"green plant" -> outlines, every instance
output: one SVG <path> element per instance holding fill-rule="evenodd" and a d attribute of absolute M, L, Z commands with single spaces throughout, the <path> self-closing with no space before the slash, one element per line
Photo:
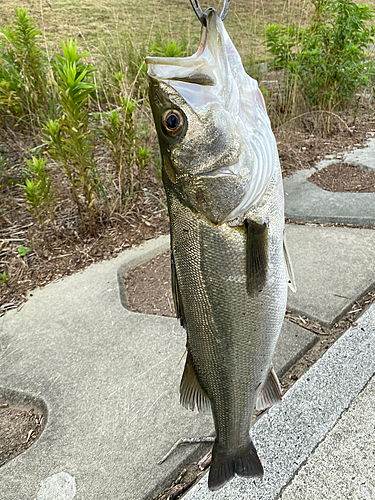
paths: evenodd
<path fill-rule="evenodd" d="M 147 68 L 145 61 L 146 56 L 150 54 L 149 42 L 145 39 L 141 44 L 136 44 L 130 35 L 126 35 L 119 40 L 118 47 L 104 48 L 102 73 L 101 78 L 105 83 L 105 87 L 104 91 L 108 101 L 120 106 L 119 96 L 130 96 L 136 99 L 144 98 L 147 94 L 148 85 Z"/>
<path fill-rule="evenodd" d="M 28 252 L 32 251 L 31 250 L 31 248 L 21 245 L 17 247 L 17 251 L 19 256 L 22 257 L 26 256 Z"/>
<path fill-rule="evenodd" d="M 155 56 L 168 57 L 182 57 L 186 55 L 186 51 L 184 46 L 179 41 L 173 40 L 164 40 L 159 37 L 158 41 L 152 44 L 150 48 L 151 53 Z"/>
<path fill-rule="evenodd" d="M 44 218 L 46 215 L 55 225 L 55 218 L 54 213 L 55 205 L 57 200 L 54 196 L 55 189 L 51 187 L 51 180 L 50 175 L 46 168 L 47 159 L 33 157 L 32 161 L 24 159 L 28 166 L 26 170 L 28 176 L 25 180 L 25 184 L 21 185 L 25 196 L 29 211 L 34 214 L 40 224 L 43 224 Z M 25 247 L 22 247 L 21 251 L 24 251 Z M 20 252 L 20 246 L 18 250 Z"/>
<path fill-rule="evenodd" d="M 137 100 L 143 99 L 147 94 L 148 85 L 147 68 L 145 61 L 146 56 L 152 55 L 166 57 L 181 57 L 186 55 L 188 42 L 184 36 L 180 39 L 176 40 L 172 40 L 161 31 L 156 34 L 155 40 L 152 44 L 147 38 L 140 43 L 135 43 L 133 38 L 127 35 L 122 38 L 117 49 L 105 50 L 104 63 L 105 66 L 102 77 L 107 83 L 105 92 L 108 98 L 118 104 L 118 95 L 126 96 L 130 96 Z"/>
<path fill-rule="evenodd" d="M 271 25 L 265 29 L 266 43 L 268 49 L 274 57 L 275 66 L 286 69 L 286 78 L 289 88 L 293 89 L 295 83 L 310 108 L 324 110 L 329 112 L 353 99 L 357 90 L 363 86 L 369 86 L 374 72 L 374 66 L 372 60 L 366 60 L 368 47 L 374 40 L 375 31 L 374 27 L 368 28 L 366 22 L 373 18 L 374 12 L 369 6 L 356 4 L 350 0 L 309 0 L 315 9 L 311 25 L 303 29 L 293 25 L 289 26 Z"/>
<path fill-rule="evenodd" d="M 0 190 L 2 187 L 2 183 L 6 177 L 6 173 L 5 164 L 4 160 L 0 152 Z"/>
<path fill-rule="evenodd" d="M 2 272 L 0 272 L 0 284 L 7 284 L 9 282 L 9 278 L 6 273 L 6 271 Z"/>
<path fill-rule="evenodd" d="M 134 115 L 138 102 L 128 98 L 120 98 L 121 107 L 106 114 L 106 117 L 102 132 L 106 144 L 112 156 L 118 172 L 118 178 L 117 189 L 119 196 L 118 203 L 120 212 L 123 206 L 122 200 L 125 196 L 125 208 L 135 193 L 135 189 L 140 186 L 143 173 L 145 169 L 151 160 L 151 150 L 144 147 L 141 143 L 141 132 L 135 123 Z"/>
<path fill-rule="evenodd" d="M 48 83 L 46 74 L 47 60 L 46 55 L 38 48 L 38 43 L 41 32 L 35 25 L 34 20 L 27 15 L 27 9 L 16 8 L 16 18 L 11 27 L 5 28 L 0 32 L 0 114 L 11 115 L 21 118 L 26 116 L 31 125 L 39 126 L 39 121 L 44 120 L 49 113 L 52 101 L 47 91 Z"/>
<path fill-rule="evenodd" d="M 94 148 L 93 133 L 89 127 L 89 98 L 96 88 L 92 80 L 93 73 L 97 69 L 89 64 L 81 62 L 82 58 L 88 55 L 87 53 L 77 53 L 77 42 L 69 39 L 67 43 L 61 42 L 63 52 L 63 56 L 57 54 L 54 66 L 57 75 L 56 84 L 59 101 L 59 117 L 54 120 L 49 120 L 44 129 L 47 135 L 48 153 L 63 169 L 68 178 L 73 199 L 77 206 L 84 231 L 88 230 L 92 236 L 95 224 L 95 203 L 96 191 L 99 181 L 93 153 Z"/>

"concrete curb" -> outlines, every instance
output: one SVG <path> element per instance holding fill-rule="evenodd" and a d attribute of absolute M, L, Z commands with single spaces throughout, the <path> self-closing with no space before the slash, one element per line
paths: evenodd
<path fill-rule="evenodd" d="M 285 217 L 295 221 L 322 223 L 339 223 L 370 227 L 375 226 L 375 193 L 345 193 L 325 191 L 311 182 L 307 180 L 312 174 L 337 160 L 326 160 L 319 164 L 314 168 L 297 172 L 291 177 L 284 179 L 285 202 Z"/>
<path fill-rule="evenodd" d="M 339 158 L 328 155 L 325 160 L 318 163 L 311 169 L 296 172 L 293 176 L 284 179 L 285 201 L 285 216 L 292 220 L 304 222 L 331 223 L 339 223 L 375 227 L 375 193 L 355 193 L 333 192 L 324 190 L 307 180 L 313 173 L 331 164 L 339 162 L 347 162 L 355 164 L 368 171 L 375 171 L 375 139 L 369 139 L 365 148 L 355 149 Z"/>
<path fill-rule="evenodd" d="M 170 235 L 166 236 L 162 236 L 156 239 L 147 241 L 147 247 L 146 247 L 135 255 L 127 259 L 118 269 L 117 274 L 119 288 L 120 300 L 122 304 L 126 309 L 130 310 L 129 307 L 126 286 L 124 280 L 124 276 L 133 268 L 150 260 L 163 253 L 170 248 Z"/>

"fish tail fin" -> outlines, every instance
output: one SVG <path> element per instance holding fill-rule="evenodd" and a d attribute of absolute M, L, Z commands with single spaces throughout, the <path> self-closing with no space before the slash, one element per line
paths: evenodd
<path fill-rule="evenodd" d="M 208 480 L 208 485 L 209 489 L 214 491 L 219 489 L 236 474 L 240 476 L 251 477 L 263 477 L 263 468 L 254 445 L 250 438 L 247 445 L 231 453 L 221 451 L 215 443 L 212 453 L 212 460 Z"/>

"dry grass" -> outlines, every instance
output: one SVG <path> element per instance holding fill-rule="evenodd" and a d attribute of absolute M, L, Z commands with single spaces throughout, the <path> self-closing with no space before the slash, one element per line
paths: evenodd
<path fill-rule="evenodd" d="M 0 28 L 12 22 L 15 7 L 24 7 L 46 33 L 46 43 L 50 51 L 56 50 L 59 39 L 70 37 L 80 39 L 80 47 L 88 49 L 95 59 L 95 55 L 106 47 L 118 46 L 123 36 L 127 35 L 137 44 L 147 39 L 153 40 L 157 31 L 162 30 L 164 34 L 172 39 L 179 38 L 183 35 L 188 41 L 188 47 L 191 53 L 195 51 L 200 33 L 200 25 L 192 9 L 188 0 L 130 0 L 123 2 L 116 0 L 108 0 L 104 2 L 97 0 L 32 0 L 21 2 L 14 0 L 2 0 L 1 11 Z M 233 0 L 225 25 L 245 63 L 252 59 L 261 60 L 266 57 L 266 51 L 262 43 L 261 31 L 267 24 L 295 22 L 302 25 L 307 21 L 309 13 L 303 6 L 302 0 L 277 0 L 270 2 L 251 0 Z M 201 0 L 202 9 L 212 6 L 220 10 L 222 6 L 222 0 Z"/>

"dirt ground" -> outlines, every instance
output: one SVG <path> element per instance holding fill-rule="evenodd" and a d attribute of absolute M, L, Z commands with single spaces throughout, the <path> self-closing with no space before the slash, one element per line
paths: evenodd
<path fill-rule="evenodd" d="M 0 467 L 30 447 L 41 432 L 43 423 L 43 416 L 36 413 L 33 408 L 28 409 L 16 407 L 4 402 L 0 401 Z"/>
<path fill-rule="evenodd" d="M 364 193 L 375 192 L 375 172 L 364 171 L 360 166 L 342 162 L 336 162 L 311 175 L 308 180 L 323 189 L 336 192 L 353 192 Z"/>

